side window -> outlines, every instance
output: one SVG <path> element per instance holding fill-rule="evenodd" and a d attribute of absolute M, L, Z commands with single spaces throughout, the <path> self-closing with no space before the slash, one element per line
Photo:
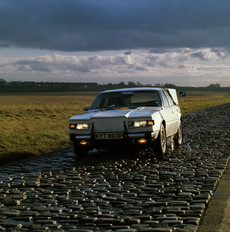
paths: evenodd
<path fill-rule="evenodd" d="M 169 105 L 169 103 L 163 91 L 162 98 L 162 102 L 163 104 L 162 105 L 166 107 L 170 106 Z"/>
<path fill-rule="evenodd" d="M 173 106 L 174 105 L 173 101 L 171 97 L 167 91 L 164 91 L 165 94 L 168 100 L 170 106 Z"/>

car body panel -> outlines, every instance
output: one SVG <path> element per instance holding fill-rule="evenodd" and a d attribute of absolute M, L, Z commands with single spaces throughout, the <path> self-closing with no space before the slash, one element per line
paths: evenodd
<path fill-rule="evenodd" d="M 167 137 L 172 135 L 176 133 L 178 129 L 180 118 L 177 109 L 179 107 L 175 106 L 170 106 L 172 107 L 167 107 L 163 110 L 160 111 L 161 114 L 163 119 L 167 122 L 166 125 L 166 135 Z"/>

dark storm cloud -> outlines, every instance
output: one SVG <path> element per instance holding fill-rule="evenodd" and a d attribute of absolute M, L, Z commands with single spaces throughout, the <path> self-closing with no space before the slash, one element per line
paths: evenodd
<path fill-rule="evenodd" d="M 23 47 L 65 51 L 86 51 L 116 49 L 155 48 L 166 48 L 189 47 L 193 48 L 202 47 L 229 47 L 230 43 L 230 0 L 224 0 L 153 0 L 54 0 L 41 0 L 37 1 L 25 0 L 1 0 L 0 5 L 0 47 Z"/>

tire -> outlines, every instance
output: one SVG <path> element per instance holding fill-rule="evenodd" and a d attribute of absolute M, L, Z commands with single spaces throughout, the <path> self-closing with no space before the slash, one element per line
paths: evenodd
<path fill-rule="evenodd" d="M 183 137 L 182 123 L 180 120 L 180 124 L 177 132 L 174 137 L 174 140 L 175 146 L 179 146 L 182 145 Z"/>
<path fill-rule="evenodd" d="M 165 128 L 163 124 L 161 124 L 159 134 L 155 142 L 154 151 L 155 149 L 156 154 L 158 157 L 162 157 L 166 154 L 167 148 L 167 141 Z"/>
<path fill-rule="evenodd" d="M 83 156 L 88 155 L 89 148 L 87 147 L 89 146 L 80 146 L 78 141 L 74 141 L 74 153 L 78 156 Z"/>

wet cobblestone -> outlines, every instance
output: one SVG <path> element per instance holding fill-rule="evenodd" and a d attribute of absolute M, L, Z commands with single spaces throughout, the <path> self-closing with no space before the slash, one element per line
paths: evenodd
<path fill-rule="evenodd" d="M 100 231 L 139 232 L 155 231 L 169 232 L 196 231 L 209 201 L 221 178 L 228 163 L 230 154 L 229 147 L 230 143 L 229 126 L 230 104 L 221 106 L 197 112 L 184 116 L 183 124 L 184 130 L 184 141 L 182 147 L 170 152 L 164 159 L 158 160 L 150 151 L 140 154 L 127 155 L 121 152 L 90 154 L 85 158 L 80 158 L 75 156 L 72 148 L 18 163 L 0 167 L 1 171 L 0 182 L 0 231 L 59 231 L 82 232 Z"/>

